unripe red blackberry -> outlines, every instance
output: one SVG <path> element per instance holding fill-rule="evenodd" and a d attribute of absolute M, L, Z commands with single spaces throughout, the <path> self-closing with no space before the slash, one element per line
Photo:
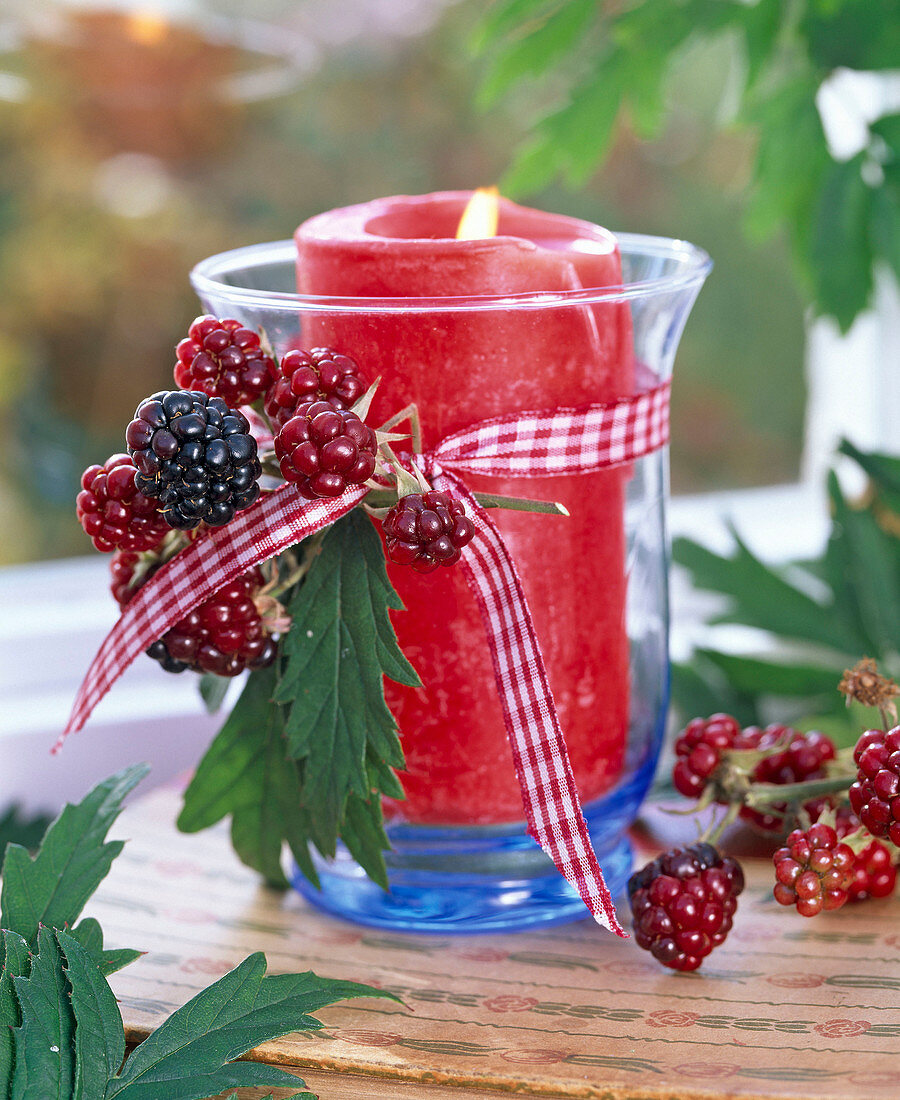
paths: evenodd
<path fill-rule="evenodd" d="M 233 678 L 249 668 L 265 667 L 275 659 L 277 644 L 267 631 L 254 601 L 265 580 L 257 566 L 247 573 L 224 586 L 177 623 L 145 651 L 168 672 L 179 673 L 187 669 Z M 115 554 L 111 564 L 112 591 L 121 607 L 125 606 L 156 569 L 149 569 L 136 586 L 130 585 L 133 572 L 140 559 L 135 553 Z"/>
<path fill-rule="evenodd" d="M 283 357 L 278 367 L 274 383 L 269 390 L 265 402 L 265 410 L 275 428 L 281 427 L 295 415 L 300 405 L 322 400 L 337 409 L 350 409 L 365 391 L 365 383 L 355 360 L 330 348 L 322 347 L 309 350 L 292 350 Z"/>
<path fill-rule="evenodd" d="M 257 443 L 250 433 L 247 419 L 220 399 L 198 391 L 174 390 L 157 393 L 140 404 L 126 432 L 126 444 L 138 471 L 134 483 L 143 494 L 158 498 L 160 512 L 170 527 L 185 530 L 196 527 L 201 521 L 211 526 L 221 526 L 229 522 L 237 511 L 251 505 L 259 497 L 261 468 L 257 455 Z"/>
<path fill-rule="evenodd" d="M 676 761 L 672 776 L 674 786 L 681 794 L 691 798 L 699 798 L 721 762 L 723 754 L 736 746 L 741 738 L 741 727 L 734 717 L 718 712 L 707 719 L 696 718 L 689 722 L 675 743 Z"/>
<path fill-rule="evenodd" d="M 711 951 L 723 942 L 731 928 L 738 897 L 744 886 L 744 875 L 739 863 L 731 857 L 723 857 L 711 844 L 699 842 L 683 849 L 676 848 L 666 852 L 632 875 L 628 883 L 628 892 L 634 920 L 635 942 L 665 966 L 682 971 L 695 970 Z"/>
<path fill-rule="evenodd" d="M 375 433 L 353 412 L 336 408 L 327 402 L 317 401 L 299 406 L 295 415 L 284 424 L 275 437 L 274 446 L 284 480 L 294 483 L 301 495 L 309 499 L 339 496 L 350 485 L 362 484 L 370 478 L 375 470 L 377 447 Z"/>
<path fill-rule="evenodd" d="M 77 518 L 98 551 L 110 553 L 117 550 L 140 551 L 155 549 L 170 529 L 158 510 L 157 500 L 140 493 L 135 484 L 136 468 L 127 454 L 114 454 L 102 465 L 93 465 L 87 468 L 81 478 L 81 489 L 76 500 Z"/>
<path fill-rule="evenodd" d="M 752 772 L 752 782 L 785 785 L 826 777 L 826 764 L 835 758 L 836 750 L 833 740 L 817 730 L 803 733 L 779 724 L 772 724 L 762 729 L 750 726 L 744 729 L 743 736 L 748 746 L 764 749 L 786 740 L 785 747 L 759 761 Z M 786 802 L 772 806 L 773 812 L 767 813 L 747 807 L 742 807 L 741 816 L 762 830 L 769 832 L 782 832 L 784 824 L 784 814 L 788 809 Z M 811 812 L 815 812 L 822 807 L 817 804 L 808 806 Z"/>
<path fill-rule="evenodd" d="M 460 559 L 462 548 L 471 541 L 475 533 L 474 523 L 465 513 L 462 503 L 444 492 L 430 491 L 423 494 L 415 493 L 404 496 L 389 510 L 382 523 L 388 557 L 394 562 L 409 565 L 418 572 L 430 572 L 442 565 L 451 566 Z"/>
<path fill-rule="evenodd" d="M 874 838 L 860 851 L 854 854 L 854 862 L 851 871 L 851 881 L 847 889 L 850 902 L 886 897 L 894 891 L 897 879 L 897 871 L 891 851 L 880 841 Z M 842 806 L 837 812 L 836 831 L 839 839 L 843 839 L 861 828 L 861 822 L 851 810 Z"/>
<path fill-rule="evenodd" d="M 174 377 L 179 387 L 186 390 L 199 390 L 210 396 L 219 397 L 232 408 L 251 403 L 264 394 L 275 379 L 276 367 L 274 360 L 262 349 L 259 335 L 232 318 L 219 320 L 208 314 L 196 318 L 189 328 L 189 335 L 177 344 Z"/>
<path fill-rule="evenodd" d="M 850 786 L 849 797 L 851 807 L 867 830 L 876 837 L 888 837 L 894 845 L 900 846 L 900 724 L 887 732 L 877 729 L 870 729 L 863 733 L 854 749 L 854 759 L 858 767 L 857 780 Z"/>
<path fill-rule="evenodd" d="M 835 829 L 824 823 L 818 822 L 805 831 L 798 829 L 789 834 L 784 847 L 778 849 L 773 857 L 777 882 L 773 891 L 776 901 L 785 906 L 794 905 L 802 916 L 811 917 L 824 910 L 838 909 L 846 903 L 853 878 L 854 854 L 849 846 L 841 842 Z"/>

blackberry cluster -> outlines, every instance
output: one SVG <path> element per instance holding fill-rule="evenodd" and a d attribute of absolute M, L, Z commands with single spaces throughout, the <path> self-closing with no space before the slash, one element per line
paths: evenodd
<path fill-rule="evenodd" d="M 296 414 L 299 406 L 317 401 L 324 401 L 338 409 L 350 409 L 365 391 L 365 383 L 355 360 L 330 348 L 321 347 L 308 350 L 292 350 L 283 357 L 277 369 L 275 380 L 266 396 L 265 410 L 274 426 L 281 427 Z"/>
<path fill-rule="evenodd" d="M 667 967 L 682 971 L 695 970 L 711 951 L 723 942 L 731 928 L 738 897 L 744 886 L 744 875 L 739 863 L 731 857 L 723 857 L 714 846 L 702 841 L 684 848 L 676 848 L 664 853 L 632 875 L 628 882 L 628 893 L 633 915 L 636 943 Z"/>
<path fill-rule="evenodd" d="M 431 491 L 422 494 L 415 493 L 404 496 L 389 511 L 382 522 L 388 556 L 396 563 L 409 565 L 418 572 L 428 573 L 442 566 L 451 566 L 460 560 L 462 548 L 470 542 L 475 532 L 474 523 L 466 515 L 462 503 L 443 492 Z"/>
<path fill-rule="evenodd" d="M 174 380 L 184 390 L 200 390 L 210 396 L 219 397 L 232 407 L 250 404 L 266 392 L 276 376 L 275 360 L 262 349 L 259 335 L 232 318 L 219 320 L 208 314 L 195 319 L 189 329 L 189 336 L 177 344 Z"/>
<path fill-rule="evenodd" d="M 215 527 L 229 523 L 237 511 L 251 505 L 261 493 L 258 481 L 261 471 L 256 442 L 250 433 L 247 419 L 219 397 L 211 397 L 200 391 L 175 390 L 160 392 L 142 402 L 126 431 L 126 443 L 136 468 L 135 485 L 144 495 L 158 498 L 160 512 L 170 527 L 183 530 L 195 528 L 201 521 Z"/>
<path fill-rule="evenodd" d="M 353 412 L 336 408 L 323 400 L 298 406 L 295 415 L 288 420 L 275 436 L 274 444 L 281 471 L 286 481 L 294 483 L 301 495 L 308 499 L 339 496 L 350 485 L 362 484 L 372 476 L 376 463 L 377 443 L 375 433 Z"/>
<path fill-rule="evenodd" d="M 871 897 L 883 898 L 894 892 L 897 879 L 897 870 L 890 850 L 880 841 L 873 838 L 869 844 L 859 852 L 854 854 L 854 862 L 851 872 L 851 881 L 848 888 L 850 902 L 866 900 Z M 850 809 L 842 807 L 837 810 L 835 829 L 840 840 L 861 829 L 861 822 Z"/>
<path fill-rule="evenodd" d="M 748 747 L 742 743 L 740 723 L 729 714 L 717 713 L 706 719 L 696 718 L 689 722 L 675 743 L 676 760 L 672 777 L 675 788 L 688 798 L 699 798 L 721 762 L 724 753 L 737 747 Z"/>
<path fill-rule="evenodd" d="M 823 910 L 834 910 L 843 906 L 849 897 L 855 859 L 852 849 L 840 840 L 835 829 L 820 821 L 805 831 L 798 829 L 789 834 L 784 847 L 778 848 L 773 857 L 777 882 L 773 892 L 776 901 L 785 906 L 795 905 L 801 916 L 813 917 Z"/>
<path fill-rule="evenodd" d="M 760 760 L 754 769 L 751 777 L 753 782 L 782 785 L 798 783 L 825 777 L 827 763 L 835 758 L 836 750 L 834 743 L 829 737 L 818 731 L 802 733 L 784 725 L 772 724 L 763 729 L 748 726 L 743 732 L 744 738 L 755 747 L 763 749 L 788 739 L 784 748 Z M 787 804 L 774 804 L 770 814 L 747 807 L 742 807 L 741 816 L 764 832 L 781 832 L 784 827 L 784 815 L 788 810 Z M 814 815 L 821 806 L 810 804 L 806 808 Z"/>
<path fill-rule="evenodd" d="M 118 550 L 142 551 L 153 549 L 159 544 L 170 528 L 158 511 L 157 502 L 139 491 L 135 484 L 136 468 L 127 454 L 114 454 L 102 465 L 96 464 L 87 468 L 82 476 L 81 489 L 76 498 L 76 515 L 97 550 L 108 553 Z"/>
<path fill-rule="evenodd" d="M 176 624 L 145 651 L 166 671 L 179 674 L 187 669 L 229 677 L 237 676 L 247 669 L 260 668 L 271 664 L 276 655 L 277 643 L 267 632 L 253 598 L 265 582 L 260 570 L 255 568 L 220 589 Z M 112 593 L 123 608 L 155 570 L 150 569 L 136 586 L 132 584 L 133 573 L 140 559 L 135 553 L 115 554 L 111 564 Z"/>
<path fill-rule="evenodd" d="M 868 831 L 876 837 L 888 837 L 893 844 L 900 846 L 900 724 L 887 732 L 877 729 L 870 729 L 863 733 L 854 749 L 854 760 L 858 768 L 857 778 L 850 787 L 849 796 L 851 808 Z"/>

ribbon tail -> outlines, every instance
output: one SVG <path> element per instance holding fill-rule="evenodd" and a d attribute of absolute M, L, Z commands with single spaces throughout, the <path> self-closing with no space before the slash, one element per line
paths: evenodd
<path fill-rule="evenodd" d="M 521 790 L 528 832 L 580 896 L 598 924 L 626 938 L 593 849 L 527 601 L 515 565 L 496 527 L 459 478 L 443 469 L 435 468 L 431 480 L 437 489 L 453 492 L 465 501 L 478 531 L 461 560 L 480 610 L 488 638 L 498 690 Z"/>
<path fill-rule="evenodd" d="M 67 736 L 84 725 L 96 705 L 136 657 L 218 589 L 287 548 L 336 521 L 356 506 L 368 490 L 362 487 L 335 498 L 307 501 L 290 485 L 283 485 L 239 514 L 230 524 L 193 543 L 158 571 L 135 594 L 99 648 L 78 691 L 68 723 L 51 751 L 58 752 Z"/>

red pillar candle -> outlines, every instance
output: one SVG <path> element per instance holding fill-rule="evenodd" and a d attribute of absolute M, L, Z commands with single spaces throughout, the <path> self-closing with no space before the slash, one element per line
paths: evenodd
<path fill-rule="evenodd" d="M 470 193 L 449 193 L 384 199 L 321 214 L 297 228 L 298 288 L 303 295 L 439 299 L 548 293 L 548 307 L 429 310 L 420 303 L 403 312 L 316 313 L 304 320 L 304 345 L 328 345 L 357 358 L 370 379 L 383 378 L 368 421 L 376 425 L 413 400 L 419 408 L 426 450 L 450 433 L 490 416 L 609 401 L 632 392 L 634 368 L 627 303 L 551 306 L 553 293 L 622 285 L 616 240 L 602 227 L 500 201 L 498 236 L 456 241 L 455 233 Z M 588 802 L 610 787 L 622 769 L 628 720 L 628 647 L 625 629 L 625 541 L 623 521 L 625 470 L 612 469 L 575 477 L 466 479 L 472 490 L 561 501 L 571 518 L 503 511 L 491 512 L 516 561 L 530 606 L 582 800 Z M 395 809 L 408 821 L 432 824 L 483 824 L 521 820 L 522 806 L 480 616 L 461 570 L 442 568 L 424 576 L 392 564 L 389 571 L 407 610 L 393 616 L 400 643 L 424 682 L 420 690 L 388 684 L 388 702 L 400 725 L 408 770 L 401 778 L 408 800 Z"/>

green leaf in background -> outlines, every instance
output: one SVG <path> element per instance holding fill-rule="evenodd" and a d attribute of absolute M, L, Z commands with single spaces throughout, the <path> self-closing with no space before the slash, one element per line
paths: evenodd
<path fill-rule="evenodd" d="M 73 1095 L 76 1068 L 75 1057 L 75 1020 L 71 1000 L 71 989 L 64 973 L 59 946 L 51 929 L 42 926 L 37 937 L 37 951 L 32 957 L 30 975 L 13 979 L 21 1011 L 21 1025 L 13 1031 L 14 1065 L 11 1096 L 13 1100 L 70 1100 Z"/>
<path fill-rule="evenodd" d="M 72 925 L 122 849 L 123 841 L 103 843 L 109 829 L 121 811 L 123 799 L 148 772 L 148 765 L 141 764 L 123 770 L 97 786 L 77 805 L 68 804 L 48 829 L 38 852 L 33 858 L 19 845 L 8 846 L 3 866 L 3 881 L 0 893 L 0 926 L 18 933 L 32 945 L 36 945 L 39 925 L 61 928 Z"/>
<path fill-rule="evenodd" d="M 0 818 L 0 853 L 4 852 L 8 844 L 15 843 L 20 845 L 31 851 L 35 851 L 51 820 L 49 816 L 42 814 L 31 816 L 25 815 L 18 806 L 14 804 L 8 808 Z"/>
<path fill-rule="evenodd" d="M 781 232 L 788 237 L 799 282 L 819 313 L 834 317 L 845 332 L 871 299 L 874 265 L 880 257 L 900 270 L 900 132 L 888 119 L 875 122 L 863 151 L 850 162 L 837 162 L 830 154 L 818 107 L 820 89 L 836 71 L 896 68 L 900 49 L 900 28 L 894 0 L 800 0 L 794 5 L 778 0 L 646 0 L 631 4 L 540 3 L 527 0 L 496 0 L 489 7 L 471 41 L 485 68 L 479 99 L 483 106 L 514 99 L 523 88 L 532 100 L 563 105 L 525 125 L 520 143 L 502 183 L 504 191 L 521 199 L 560 178 L 571 187 L 582 186 L 605 160 L 621 119 L 644 141 L 666 133 L 665 121 L 678 111 L 666 86 L 691 49 L 729 44 L 736 54 L 734 73 L 743 70 L 744 81 L 729 88 L 736 101 L 713 122 L 720 130 L 747 130 L 756 140 L 752 182 L 746 193 L 746 231 L 757 238 Z"/>
<path fill-rule="evenodd" d="M 832 522 L 827 545 L 817 562 L 792 563 L 778 572 L 761 563 L 736 537 L 736 552 L 723 558 L 689 540 L 676 540 L 675 559 L 691 572 L 694 586 L 727 596 L 730 610 L 713 621 L 759 628 L 770 636 L 767 655 L 723 653 L 706 647 L 695 651 L 689 665 L 673 668 L 672 697 L 683 720 L 725 709 L 744 723 L 787 719 L 800 727 L 815 727 L 832 736 L 840 747 L 854 742 L 863 724 L 871 720 L 856 703 L 849 711 L 836 688 L 844 669 L 866 655 L 878 661 L 889 677 L 900 673 L 900 525 L 897 520 L 900 497 L 900 458 L 866 453 L 845 441 L 839 451 L 853 460 L 870 476 L 870 487 L 860 503 L 848 502 L 834 473 L 827 480 Z M 805 589 L 818 586 L 822 597 L 814 600 Z"/>
<path fill-rule="evenodd" d="M 70 986 L 72 1007 L 75 1019 L 75 1078 L 72 1100 L 101 1100 L 106 1095 L 107 1081 L 120 1070 L 125 1053 L 125 1035 L 121 1015 L 114 995 L 94 958 L 74 937 L 63 931 L 57 931 L 56 939 L 64 955 L 64 970 Z"/>
<path fill-rule="evenodd" d="M 229 1063 L 257 1045 L 293 1030 L 319 1029 L 322 1023 L 308 1014 L 337 1000 L 358 997 L 388 997 L 384 992 L 353 982 L 323 979 L 312 973 L 267 976 L 265 955 L 257 952 L 183 1006 L 135 1049 L 122 1070 L 109 1084 L 105 1100 L 178 1100 L 201 1100 L 231 1087 L 251 1085 L 297 1087 L 299 1079 L 283 1070 L 253 1062 Z"/>
<path fill-rule="evenodd" d="M 854 625 L 837 619 L 829 606 L 820 603 L 785 579 L 779 572 L 765 564 L 750 551 L 734 531 L 735 551 L 731 557 L 720 556 L 687 538 L 673 540 L 674 561 L 690 570 L 697 586 L 726 595 L 730 601 L 729 611 L 713 618 L 714 623 L 737 623 L 762 629 L 783 636 L 839 649 L 848 656 L 858 652 L 865 646 Z"/>
<path fill-rule="evenodd" d="M 302 764 L 302 802 L 308 814 L 313 839 L 322 854 L 333 855 L 350 793 L 377 806 L 367 762 L 369 748 L 390 767 L 403 767 L 403 758 L 396 723 L 384 700 L 383 676 L 387 675 L 401 683 L 418 686 L 418 677 L 398 647 L 387 612 L 402 606 L 388 579 L 381 542 L 369 518 L 356 509 L 329 529 L 319 553 L 288 608 L 294 624 L 283 641 L 284 671 L 274 697 L 289 710 L 285 728 L 290 756 Z"/>
<path fill-rule="evenodd" d="M 0 956 L 2 963 L 0 970 L 0 1100 L 10 1100 L 14 1059 L 14 1029 L 21 1025 L 21 1014 L 13 979 L 28 976 L 31 966 L 31 957 L 26 940 L 14 933 L 3 930 L 0 934 Z"/>
<path fill-rule="evenodd" d="M 269 884 L 282 889 L 288 885 L 280 864 L 283 843 L 287 841 L 298 864 L 312 880 L 315 874 L 308 854 L 309 826 L 303 803 L 298 767 L 287 755 L 284 731 L 285 710 L 272 702 L 278 676 L 277 665 L 252 672 L 225 724 L 202 759 L 184 795 L 184 804 L 177 823 L 183 832 L 195 832 L 210 826 L 231 814 L 233 843 L 240 859 L 263 875 Z"/>

